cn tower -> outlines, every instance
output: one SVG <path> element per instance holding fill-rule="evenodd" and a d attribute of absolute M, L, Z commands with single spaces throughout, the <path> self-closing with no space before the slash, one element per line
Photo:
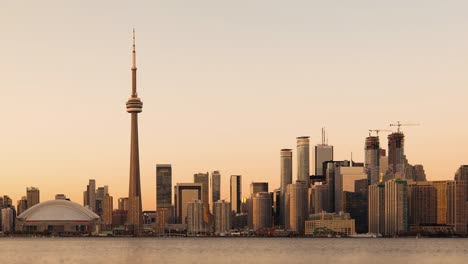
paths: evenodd
<path fill-rule="evenodd" d="M 132 66 L 131 70 L 132 74 L 132 93 L 126 104 L 127 112 L 131 114 L 131 137 L 130 166 L 129 189 L 129 203 L 127 224 L 134 235 L 139 235 L 143 223 L 142 214 L 141 189 L 140 178 L 139 152 L 138 133 L 138 113 L 141 113 L 143 104 L 137 94 L 136 83 L 136 70 L 137 72 L 136 63 L 135 38 L 135 30 L 133 30 Z"/>

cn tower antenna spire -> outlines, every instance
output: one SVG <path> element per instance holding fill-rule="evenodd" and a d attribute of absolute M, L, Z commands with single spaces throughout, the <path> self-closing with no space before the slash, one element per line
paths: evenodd
<path fill-rule="evenodd" d="M 135 35 L 135 30 L 133 27 L 133 40 L 132 59 L 132 65 L 131 69 L 132 73 L 132 94 L 131 96 L 135 98 L 139 96 L 137 96 L 136 77 L 136 69 L 137 71 L 136 62 L 136 54 Z"/>

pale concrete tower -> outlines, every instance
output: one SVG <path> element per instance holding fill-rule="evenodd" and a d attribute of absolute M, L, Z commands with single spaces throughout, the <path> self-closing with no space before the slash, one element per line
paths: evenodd
<path fill-rule="evenodd" d="M 133 39 L 132 62 L 132 93 L 126 104 L 127 112 L 131 114 L 131 141 L 130 164 L 129 191 L 129 200 L 128 219 L 127 223 L 135 234 L 139 234 L 143 224 L 142 213 L 141 190 L 140 177 L 139 154 L 138 131 L 138 115 L 142 110 L 142 106 L 143 104 L 137 94 L 136 79 L 136 62 L 135 39 L 135 32 L 133 29 Z"/>

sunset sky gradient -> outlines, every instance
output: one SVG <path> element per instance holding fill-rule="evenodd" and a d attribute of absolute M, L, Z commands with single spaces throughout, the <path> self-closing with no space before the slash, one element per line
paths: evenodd
<path fill-rule="evenodd" d="M 234 174 L 243 176 L 243 195 L 252 181 L 269 181 L 271 190 L 279 186 L 280 148 L 296 148 L 296 137 L 309 135 L 313 145 L 321 141 L 321 127 L 326 127 L 337 160 L 349 159 L 352 151 L 355 161 L 364 161 L 364 141 L 369 129 L 389 129 L 388 125 L 396 121 L 418 123 L 422 126 L 401 128 L 406 136 L 406 153 L 410 163 L 424 165 L 429 180 L 451 179 L 459 165 L 468 163 L 468 1 L 415 0 L 411 1 L 298 1 L 248 0 L 226 1 L 213 0 L 181 1 L 0 1 L 0 83 L 2 128 L 0 132 L 0 195 L 7 194 L 15 201 L 25 195 L 28 185 L 40 188 L 42 201 L 52 199 L 55 194 L 62 193 L 82 204 L 82 195 L 90 178 L 96 179 L 97 186 L 108 185 L 114 200 L 128 195 L 130 135 L 130 116 L 124 108 L 131 91 L 131 31 L 136 28 L 137 40 L 138 93 L 144 104 L 143 111 L 139 116 L 141 177 L 144 210 L 155 210 L 155 164 L 170 163 L 173 167 L 173 183 L 192 182 L 194 173 L 221 170 L 222 198 L 229 199 L 229 176 Z M 382 135 L 380 145 L 387 146 L 386 135 Z"/>

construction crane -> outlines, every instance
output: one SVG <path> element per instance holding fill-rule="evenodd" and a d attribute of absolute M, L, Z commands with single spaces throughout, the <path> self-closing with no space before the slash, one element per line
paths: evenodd
<path fill-rule="evenodd" d="M 397 121 L 397 124 L 390 124 L 390 127 L 395 126 L 397 126 L 397 132 L 400 133 L 400 127 L 403 126 L 418 126 L 421 124 L 401 124 L 400 121 Z"/>
<path fill-rule="evenodd" d="M 374 132 L 376 133 L 377 137 L 379 136 L 379 132 L 392 132 L 392 130 L 379 129 L 375 129 L 373 130 L 369 129 L 369 136 L 371 136 L 371 133 Z"/>

